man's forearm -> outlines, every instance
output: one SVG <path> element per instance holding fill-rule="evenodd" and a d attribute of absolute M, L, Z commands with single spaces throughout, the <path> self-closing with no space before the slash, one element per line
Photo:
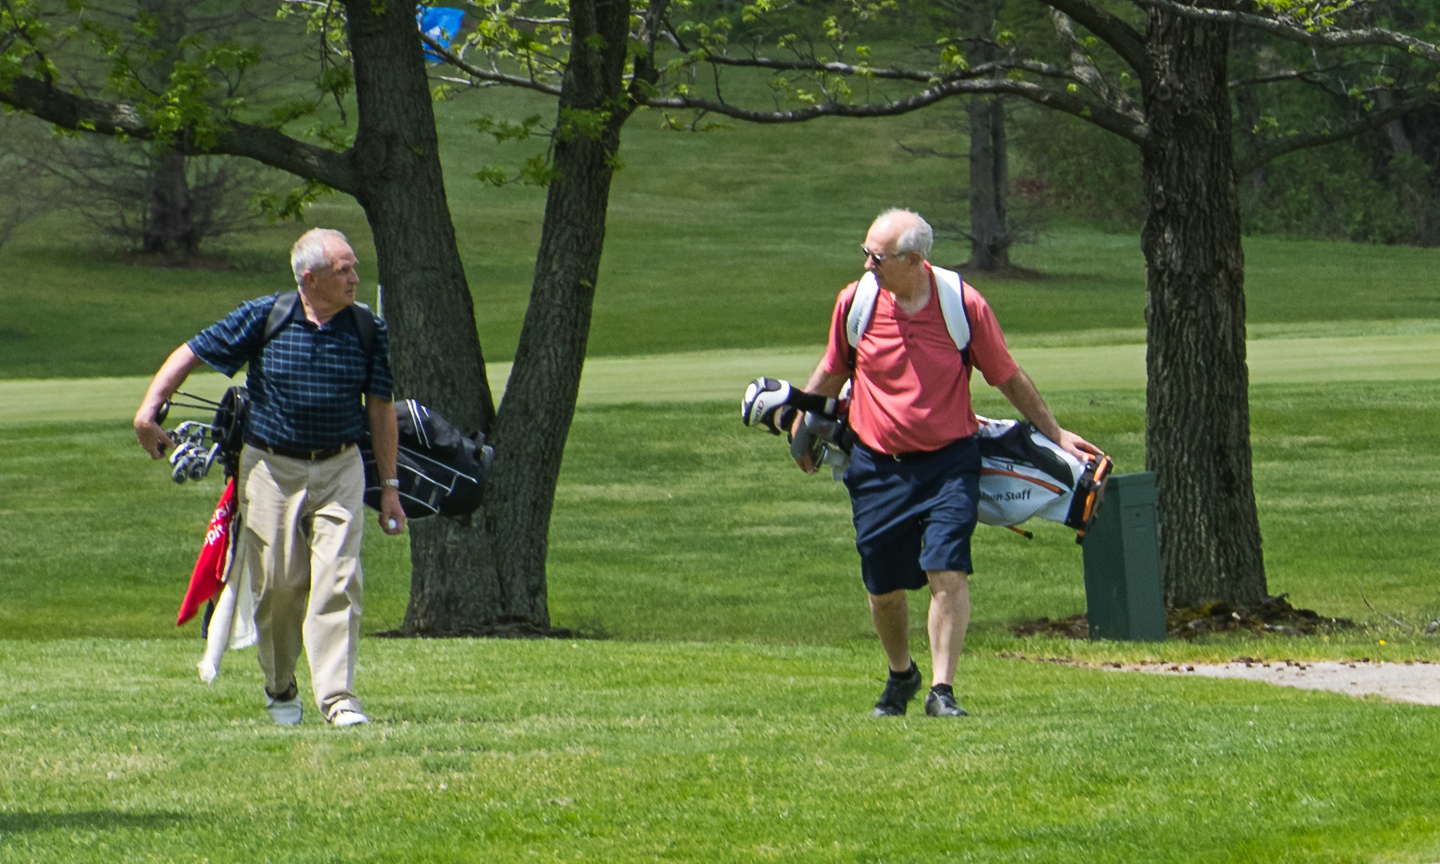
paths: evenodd
<path fill-rule="evenodd" d="M 1016 373 L 997 388 L 1025 418 L 1040 432 L 1053 441 L 1059 441 L 1061 428 L 1031 380 L 1022 369 L 1017 369 Z"/>
<path fill-rule="evenodd" d="M 845 382 L 849 380 L 848 376 L 839 376 L 828 372 L 823 358 L 812 373 L 803 389 L 807 392 L 826 397 L 838 397 L 843 387 Z"/>
<path fill-rule="evenodd" d="M 178 348 L 170 355 L 152 380 L 136 414 L 136 428 L 154 421 L 161 405 L 175 393 L 188 377 L 191 372 L 203 363 L 185 343 Z"/>
<path fill-rule="evenodd" d="M 998 388 L 1022 415 L 1039 431 L 1053 442 L 1078 459 L 1084 460 L 1089 455 L 1103 455 L 1100 450 L 1079 436 L 1060 427 L 1053 415 L 1024 371 L 1017 369 L 1016 373 Z"/>
<path fill-rule="evenodd" d="M 398 428 L 397 420 L 393 401 L 367 397 L 366 405 L 377 472 L 382 482 L 379 523 L 385 534 L 396 535 L 404 530 L 406 521 L 397 486 Z"/>
<path fill-rule="evenodd" d="M 366 399 L 366 404 L 377 471 L 382 480 L 397 478 L 398 426 L 392 401 L 371 398 Z"/>

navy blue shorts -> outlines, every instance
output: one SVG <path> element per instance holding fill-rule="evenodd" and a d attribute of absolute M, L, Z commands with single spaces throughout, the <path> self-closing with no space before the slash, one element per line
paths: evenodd
<path fill-rule="evenodd" d="M 903 589 L 914 590 L 928 585 L 927 570 L 972 571 L 970 542 L 977 520 L 981 459 L 974 437 L 962 438 L 918 461 L 889 457 L 856 445 L 844 481 L 850 493 L 864 585 L 872 596 Z"/>

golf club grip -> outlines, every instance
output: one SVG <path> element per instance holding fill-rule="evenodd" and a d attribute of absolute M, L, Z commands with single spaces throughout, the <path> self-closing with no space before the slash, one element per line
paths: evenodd
<path fill-rule="evenodd" d="M 822 414 L 833 417 L 835 413 L 835 400 L 797 389 L 793 389 L 786 403 L 802 411 L 811 413 Z"/>

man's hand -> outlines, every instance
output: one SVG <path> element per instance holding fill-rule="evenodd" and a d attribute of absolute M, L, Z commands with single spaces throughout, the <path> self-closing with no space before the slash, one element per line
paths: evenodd
<path fill-rule="evenodd" d="M 826 371 L 824 357 L 812 373 L 804 388 L 805 392 L 829 398 L 838 398 L 845 384 L 849 380 L 848 376 L 835 375 Z M 815 474 L 818 468 L 809 452 L 796 459 L 801 470 L 808 474 Z M 790 431 L 792 437 L 798 433 L 804 421 L 805 413 L 798 410 Z"/>
<path fill-rule="evenodd" d="M 398 489 L 386 485 L 382 491 L 379 523 L 382 531 L 388 535 L 395 536 L 404 532 L 406 524 L 406 518 L 401 504 Z"/>
<path fill-rule="evenodd" d="M 142 448 L 151 456 L 152 460 L 164 459 L 167 449 L 177 444 L 152 416 L 144 421 L 138 415 L 134 423 L 137 438 Z"/>
<path fill-rule="evenodd" d="M 813 460 L 811 453 L 808 450 L 804 452 L 795 460 L 798 466 L 807 474 L 815 474 L 818 469 Z M 805 412 L 797 412 L 797 416 L 792 424 L 790 431 L 792 439 L 799 434 L 805 419 Z"/>
<path fill-rule="evenodd" d="M 170 355 L 152 380 L 134 419 L 134 426 L 140 446 L 155 460 L 164 458 L 166 449 L 177 444 L 159 424 L 156 418 L 162 405 L 181 385 L 192 371 L 203 363 L 187 345 L 182 345 Z"/>
<path fill-rule="evenodd" d="M 1088 455 L 1103 455 L 1103 451 L 1071 432 L 1060 427 L 1028 376 L 1023 370 L 1017 369 L 1010 379 L 997 387 L 1020 413 L 1040 432 L 1068 453 L 1081 461 L 1085 461 Z"/>
<path fill-rule="evenodd" d="M 1059 431 L 1059 437 L 1052 440 L 1065 451 L 1078 459 L 1085 461 L 1087 454 L 1095 456 L 1104 456 L 1103 451 L 1074 433 L 1062 428 Z"/>

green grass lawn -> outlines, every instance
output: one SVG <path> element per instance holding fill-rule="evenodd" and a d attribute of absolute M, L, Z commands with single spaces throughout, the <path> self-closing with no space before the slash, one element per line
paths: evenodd
<path fill-rule="evenodd" d="M 833 644 L 870 640 L 843 486 L 793 470 L 781 440 L 739 425 L 733 398 L 722 402 L 581 405 L 573 426 L 552 526 L 549 593 L 554 623 L 618 639 Z M 1440 479 L 1440 386 L 1434 381 L 1257 385 L 1254 413 L 1256 482 L 1272 593 L 1289 592 L 1295 604 L 1368 622 L 1378 628 L 1335 637 L 1336 642 L 1273 640 L 1253 645 L 1221 641 L 1219 651 L 1358 656 L 1384 637 L 1389 644 L 1379 657 L 1440 657 L 1436 639 L 1405 634 L 1376 612 L 1420 626 L 1440 615 L 1440 593 L 1434 582 L 1433 540 L 1440 523 L 1431 493 Z M 0 427 L 0 569 L 6 601 L 0 608 L 0 638 L 181 637 L 171 621 L 219 488 L 218 480 L 174 486 L 165 469 L 142 456 L 122 422 L 18 423 Z M 977 534 L 975 650 L 1034 650 L 1008 634 L 1008 624 L 1043 616 L 1061 617 L 1084 609 L 1080 554 L 1065 529 L 1042 523 L 1033 542 L 993 528 Z M 1122 473 L 1143 466 L 1143 391 L 1055 389 L 1049 399 L 1060 417 L 1114 454 Z M 408 581 L 406 545 L 372 532 L 366 541 L 369 630 L 393 628 L 403 615 Z M 982 412 L 1005 416 L 1001 399 L 986 391 L 977 404 Z M 1042 643 L 1042 649 L 1086 657 L 1090 647 Z"/>
<path fill-rule="evenodd" d="M 0 855 L 6 862 L 229 861 L 322 862 L 726 861 L 905 862 L 1426 862 L 1440 857 L 1440 770 L 1428 756 L 1440 742 L 1440 712 L 1426 708 L 1248 683 L 1123 674 L 985 657 L 967 659 L 960 694 L 975 716 L 956 722 L 914 716 L 874 721 L 864 711 L 882 683 L 878 652 L 866 647 L 611 642 L 367 641 L 360 668 L 373 725 L 329 730 L 309 716 L 300 728 L 275 728 L 259 708 L 259 681 L 248 651 L 208 689 L 194 677 L 192 642 L 75 640 L 0 643 Z"/>

